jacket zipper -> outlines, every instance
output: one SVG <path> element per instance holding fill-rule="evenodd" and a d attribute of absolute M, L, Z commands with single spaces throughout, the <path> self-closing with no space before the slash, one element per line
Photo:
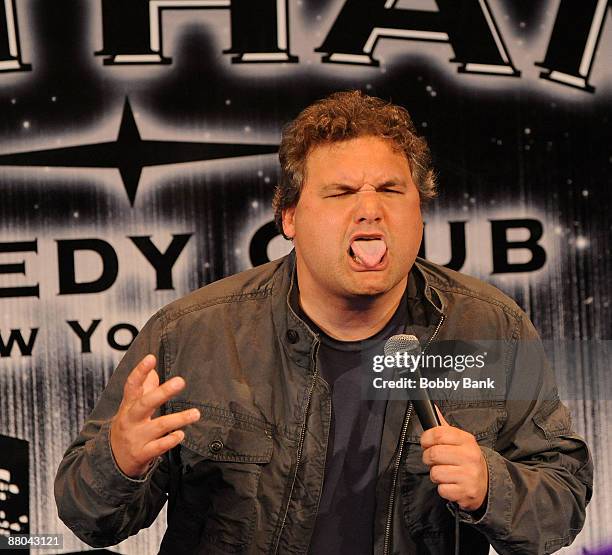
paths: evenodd
<path fill-rule="evenodd" d="M 318 515 L 319 508 L 322 495 L 323 484 L 322 483 L 315 513 L 315 515 Z M 325 480 L 325 473 L 326 469 L 327 455 L 323 463 L 323 480 Z M 332 415 L 332 411 L 331 398 L 330 399 L 330 406 L 329 404 L 330 410 L 327 412 L 331 422 Z M 310 540 L 305 553 L 309 553 L 310 545 L 312 538 L 312 533 L 310 539 Z M 329 427 L 326 438 L 326 444 L 329 445 Z"/>
<path fill-rule="evenodd" d="M 394 471 L 392 483 L 392 488 L 390 493 L 384 541 L 383 555 L 389 555 L 391 530 L 392 526 L 394 502 L 395 500 L 395 492 L 396 486 L 406 434 L 413 408 L 411 401 L 407 410 L 405 416 L 401 434 L 397 457 L 394 467 Z M 432 335 L 423 349 L 422 354 L 426 352 L 431 343 L 435 338 L 446 316 L 442 315 Z"/>
<path fill-rule="evenodd" d="M 410 402 L 405 417 L 401 435 L 398 455 L 394 467 L 394 472 L 389 500 L 387 519 L 385 530 L 384 546 L 383 555 L 389 555 L 390 534 L 391 530 L 393 509 L 395 493 L 395 488 L 400 464 L 401 456 L 409 422 L 413 408 L 412 402 Z"/>
<path fill-rule="evenodd" d="M 314 347 L 312 358 L 315 370 L 310 388 L 308 394 L 304 420 L 302 426 L 298 447 L 298 451 L 296 457 L 296 465 L 286 506 L 281 525 L 277 537 L 274 553 L 277 553 L 280 540 L 287 516 L 296 480 L 302 453 L 311 401 L 318 374 L 318 368 L 316 362 L 316 358 L 319 346 L 318 340 Z"/>

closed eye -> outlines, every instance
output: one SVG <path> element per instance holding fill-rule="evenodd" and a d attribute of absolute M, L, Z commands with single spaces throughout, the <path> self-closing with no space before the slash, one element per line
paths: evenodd
<path fill-rule="evenodd" d="M 350 189 L 345 189 L 347 190 L 343 190 L 332 193 L 328 195 L 327 194 L 327 198 L 335 198 L 345 196 L 347 196 L 355 192 L 354 190 Z"/>
<path fill-rule="evenodd" d="M 394 194 L 404 194 L 407 189 L 404 183 L 399 180 L 392 179 L 382 183 L 376 188 L 378 192 Z"/>

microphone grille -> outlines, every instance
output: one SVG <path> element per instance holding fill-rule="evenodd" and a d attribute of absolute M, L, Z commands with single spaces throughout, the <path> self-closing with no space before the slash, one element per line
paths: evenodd
<path fill-rule="evenodd" d="M 420 351 L 420 344 L 417 337 L 415 335 L 399 334 L 390 337 L 386 342 L 384 348 L 384 355 L 395 355 L 396 353 L 400 353 L 416 351 Z"/>

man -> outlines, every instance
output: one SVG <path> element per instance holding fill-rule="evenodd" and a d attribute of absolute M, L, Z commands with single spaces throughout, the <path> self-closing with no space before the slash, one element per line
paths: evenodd
<path fill-rule="evenodd" d="M 453 553 L 486 554 L 491 543 L 499 553 L 549 553 L 569 544 L 581 529 L 592 487 L 592 465 L 585 442 L 572 432 L 568 410 L 560 403 L 535 330 L 521 310 L 498 290 L 479 281 L 416 258 L 423 231 L 420 205 L 436 193 L 428 150 L 404 109 L 354 91 L 333 95 L 308 107 L 284 131 L 280 149 L 281 177 L 274 201 L 276 220 L 296 249 L 287 257 L 209 285 L 163 308 L 147 323 L 120 364 L 76 441 L 69 447 L 58 470 L 55 491 L 60 516 L 83 541 L 95 546 L 113 545 L 151 524 L 168 498 L 168 527 L 160 549 L 161 553 Z M 423 432 L 409 401 L 365 398 L 359 386 L 366 377 L 362 357 L 366 344 L 379 348 L 390 336 L 410 330 L 426 348 L 432 343 L 498 340 L 506 397 L 474 400 L 450 394 L 439 401 L 442 425 Z M 519 342 L 535 345 L 526 355 Z"/>

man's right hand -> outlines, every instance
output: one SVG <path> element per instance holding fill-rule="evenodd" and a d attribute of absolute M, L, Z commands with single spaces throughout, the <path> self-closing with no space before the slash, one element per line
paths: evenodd
<path fill-rule="evenodd" d="M 184 439 L 184 433 L 180 428 L 201 418 L 198 409 L 191 409 L 154 418 L 150 418 L 156 409 L 180 392 L 186 386 L 182 377 L 174 377 L 159 386 L 159 375 L 155 372 L 156 357 L 150 354 L 142 359 L 129 375 L 125 384 L 123 397 L 118 411 L 112 420 L 110 434 L 111 447 L 116 463 L 123 473 L 132 478 L 138 478 L 145 474 L 153 460 L 174 447 Z"/>

